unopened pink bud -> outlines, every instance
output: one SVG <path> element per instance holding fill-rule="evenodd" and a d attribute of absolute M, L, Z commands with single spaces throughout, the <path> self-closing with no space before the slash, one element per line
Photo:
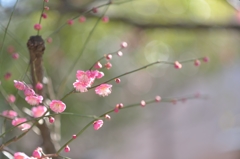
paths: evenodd
<path fill-rule="evenodd" d="M 161 97 L 160 96 L 156 96 L 155 99 L 156 102 L 160 102 L 161 101 Z"/>
<path fill-rule="evenodd" d="M 76 139 L 77 137 L 77 135 L 75 134 L 71 136 L 73 137 L 71 138 Z"/>
<path fill-rule="evenodd" d="M 46 13 L 42 13 L 42 18 L 47 19 L 47 14 Z"/>
<path fill-rule="evenodd" d="M 67 144 L 64 149 L 65 152 L 70 152 L 70 148 Z"/>
<path fill-rule="evenodd" d="M 49 117 L 49 121 L 50 123 L 54 123 L 55 121 L 54 117 Z"/>
<path fill-rule="evenodd" d="M 94 122 L 93 125 L 93 126 L 95 130 L 99 130 L 103 125 L 103 120 L 98 120 Z"/>
<path fill-rule="evenodd" d="M 111 118 L 107 113 L 105 116 L 105 119 L 110 120 Z"/>
<path fill-rule="evenodd" d="M 98 11 L 98 10 L 95 6 L 93 9 L 92 7 L 92 12 L 95 13 L 99 12 Z"/>
<path fill-rule="evenodd" d="M 102 19 L 103 22 L 105 23 L 109 22 L 109 17 L 105 16 L 103 16 Z"/>
<path fill-rule="evenodd" d="M 121 56 L 119 57 L 123 56 L 123 53 L 121 51 L 119 51 L 117 52 L 118 56 Z"/>
<path fill-rule="evenodd" d="M 50 1 L 48 0 L 43 0 L 47 3 Z"/>
<path fill-rule="evenodd" d="M 35 24 L 34 27 L 35 30 L 41 30 L 42 28 L 41 24 Z"/>
<path fill-rule="evenodd" d="M 86 21 L 86 17 L 84 16 L 80 16 L 79 18 L 79 22 L 82 23 L 84 23 Z"/>
<path fill-rule="evenodd" d="M 204 57 L 203 60 L 205 62 L 209 62 L 209 58 L 208 57 Z"/>
<path fill-rule="evenodd" d="M 122 42 L 121 45 L 122 48 L 126 48 L 128 46 L 127 42 Z"/>
<path fill-rule="evenodd" d="M 35 149 L 32 154 L 33 157 L 37 158 L 41 158 L 42 156 L 41 152 L 37 149 Z"/>
<path fill-rule="evenodd" d="M 113 55 L 110 54 L 106 55 L 106 59 L 109 60 L 113 59 L 112 58 L 112 56 Z"/>
<path fill-rule="evenodd" d="M 120 102 L 118 108 L 120 109 L 124 107 L 125 106 L 121 103 Z"/>
<path fill-rule="evenodd" d="M 115 107 L 114 110 L 115 113 L 118 113 L 119 112 L 119 108 L 117 107 Z"/>
<path fill-rule="evenodd" d="M 110 69 L 112 66 L 113 65 L 109 62 L 107 62 L 104 66 L 108 69 Z"/>
<path fill-rule="evenodd" d="M 102 68 L 102 64 L 99 62 L 98 62 L 93 66 L 97 69 L 101 69 Z"/>
<path fill-rule="evenodd" d="M 35 87 L 37 90 L 42 90 L 43 88 L 43 84 L 39 82 L 38 82 Z"/>
<path fill-rule="evenodd" d="M 50 8 L 48 6 L 45 6 L 44 8 L 47 12 Z"/>
<path fill-rule="evenodd" d="M 13 53 L 12 56 L 13 59 L 18 59 L 19 58 L 19 54 L 17 53 Z"/>
<path fill-rule="evenodd" d="M 177 61 L 175 61 L 174 66 L 176 69 L 181 69 L 182 67 L 182 65 Z"/>
<path fill-rule="evenodd" d="M 74 20 L 72 19 L 70 19 L 67 21 L 68 25 L 73 25 L 74 24 Z"/>
<path fill-rule="evenodd" d="M 116 83 L 120 83 L 122 81 L 118 78 L 116 78 L 115 81 Z"/>
<path fill-rule="evenodd" d="M 143 99 L 140 103 L 143 108 L 146 104 L 146 103 Z"/>
<path fill-rule="evenodd" d="M 98 72 L 97 76 L 95 77 L 98 79 L 102 78 L 104 75 L 104 73 L 102 72 Z"/>
<path fill-rule="evenodd" d="M 5 80 L 9 80 L 11 78 L 12 74 L 9 72 L 7 72 L 4 76 L 4 77 Z"/>
<path fill-rule="evenodd" d="M 195 66 L 198 66 L 202 63 L 198 60 L 195 60 L 194 63 Z"/>
<path fill-rule="evenodd" d="M 52 38 L 50 37 L 48 37 L 47 40 L 48 43 L 52 43 Z"/>

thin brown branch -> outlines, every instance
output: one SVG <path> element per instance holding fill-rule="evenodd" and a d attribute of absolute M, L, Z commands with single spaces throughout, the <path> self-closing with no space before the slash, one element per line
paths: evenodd
<path fill-rule="evenodd" d="M 35 87 L 38 81 L 42 83 L 43 78 L 43 74 L 42 57 L 44 53 L 45 47 L 44 42 L 41 36 L 31 36 L 27 43 L 28 48 L 30 55 L 31 74 L 32 78 L 33 87 L 36 93 L 40 94 L 38 95 L 43 95 L 42 92 L 42 90 L 36 90 Z M 46 123 L 45 122 L 42 124 L 37 124 L 37 126 L 40 130 L 43 142 L 43 146 L 44 150 L 47 154 L 56 153 L 56 151 L 55 147 L 51 138 L 50 131 Z"/>

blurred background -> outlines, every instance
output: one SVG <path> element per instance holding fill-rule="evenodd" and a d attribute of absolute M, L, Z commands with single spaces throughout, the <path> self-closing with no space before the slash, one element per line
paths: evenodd
<path fill-rule="evenodd" d="M 57 95 L 62 80 L 67 76 L 69 77 L 63 95 L 73 89 L 72 84 L 75 80 L 75 74 L 77 70 L 87 70 L 101 57 L 105 54 L 117 51 L 120 47 L 121 42 L 126 41 L 129 45 L 123 51 L 123 57 L 114 56 L 111 62 L 113 67 L 109 70 L 101 69 L 105 74 L 104 78 L 95 82 L 100 83 L 116 76 L 143 66 L 157 60 L 175 61 L 207 56 L 211 59 L 208 63 L 203 63 L 197 68 L 192 62 L 184 64 L 182 69 L 177 70 L 171 65 L 159 64 L 123 77 L 120 84 L 113 83 L 112 94 L 107 97 L 99 97 L 92 89 L 86 93 L 73 94 L 64 100 L 67 106 L 66 112 L 72 112 L 90 115 L 99 115 L 115 107 L 117 103 L 129 104 L 138 103 L 142 100 L 154 99 L 157 94 L 163 97 L 180 97 L 198 93 L 207 95 L 209 99 L 197 99 L 184 102 L 170 103 L 156 103 L 148 105 L 144 108 L 138 107 L 122 110 L 118 113 L 111 114 L 111 121 L 106 121 L 100 130 L 94 131 L 91 126 L 83 134 L 70 144 L 71 152 L 61 154 L 76 159 L 120 159 L 124 158 L 147 159 L 236 159 L 240 157 L 240 100 L 239 96 L 240 84 L 240 11 L 240 0 L 140 0 L 130 1 L 114 0 L 112 5 L 100 8 L 98 13 L 86 13 L 86 22 L 80 23 L 77 18 L 72 26 L 67 25 L 59 30 L 58 29 L 70 19 L 92 8 L 108 2 L 104 0 L 51 0 L 46 5 L 50 7 L 47 19 L 42 19 L 42 29 L 39 34 L 45 39 L 52 37 L 52 43 L 47 43 L 43 61 L 45 68 L 45 76 L 52 82 L 53 90 Z M 15 0 L 0 0 L 0 26 L 1 45 L 3 49 L 0 66 L 1 85 L 8 95 L 16 93 L 13 83 L 13 79 L 19 79 L 25 74 L 28 64 L 29 55 L 26 44 L 29 37 L 37 34 L 33 28 L 34 24 L 38 23 L 42 8 L 42 1 L 31 0 L 19 1 L 10 24 L 4 45 L 2 40 Z M 61 117 L 60 135 L 53 135 L 54 140 L 60 140 L 57 149 L 85 126 L 91 119 L 65 115 Z M 30 133 L 17 142 L 8 146 L 13 150 L 22 151 L 30 155 L 35 148 L 41 144 L 41 139 L 34 132 Z M 105 11 L 105 15 L 109 17 L 109 23 L 100 20 L 93 32 L 85 49 L 76 66 L 70 72 L 69 69 L 78 57 L 90 32 L 98 20 Z M 19 109 L 31 108 L 20 95 L 16 102 Z M 1 94 L 0 94 L 0 111 L 11 109 Z M 12 49 L 19 54 L 19 59 L 13 59 L 8 50 Z M 6 138 L 11 138 L 21 131 L 10 132 Z M 30 83 L 29 78 L 25 78 L 25 83 Z M 7 79 L 6 73 L 11 74 Z M 103 60 L 102 65 L 107 62 Z"/>

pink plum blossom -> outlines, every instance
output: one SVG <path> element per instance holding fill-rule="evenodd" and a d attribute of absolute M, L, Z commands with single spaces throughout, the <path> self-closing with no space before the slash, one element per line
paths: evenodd
<path fill-rule="evenodd" d="M 103 125 L 103 120 L 96 120 L 98 121 L 94 121 L 93 126 L 93 127 L 95 130 L 99 130 Z"/>
<path fill-rule="evenodd" d="M 18 114 L 16 114 L 18 113 L 12 110 L 6 110 L 2 112 L 2 115 L 9 118 L 14 119 L 16 117 L 17 117 Z"/>
<path fill-rule="evenodd" d="M 47 110 L 48 109 L 44 106 L 38 105 L 40 106 L 33 107 L 32 110 L 32 116 L 36 118 L 41 117 Z"/>
<path fill-rule="evenodd" d="M 26 96 L 25 99 L 26 100 L 28 104 L 33 105 L 37 105 L 41 103 L 42 103 L 43 97 L 39 95 L 32 95 L 30 96 Z"/>
<path fill-rule="evenodd" d="M 7 98 L 7 101 L 10 103 L 14 103 L 16 99 L 16 97 L 15 96 L 11 94 L 11 96 L 10 94 Z"/>
<path fill-rule="evenodd" d="M 77 92 L 78 91 L 83 92 L 87 92 L 88 91 L 86 86 L 82 84 L 79 80 L 75 80 L 77 81 L 73 83 L 73 85 Z"/>
<path fill-rule="evenodd" d="M 30 88 L 26 88 L 24 91 L 24 95 L 27 96 L 34 96 L 35 95 L 35 91 L 34 90 Z"/>
<path fill-rule="evenodd" d="M 14 118 L 16 119 L 12 120 L 12 125 L 14 126 L 18 125 L 20 126 L 17 127 L 23 131 L 29 129 L 31 126 L 29 124 L 25 123 L 22 122 L 25 122 L 28 120 L 25 118 Z M 24 123 L 22 124 L 20 123 Z M 20 125 L 18 124 L 20 124 L 22 125 Z"/>
<path fill-rule="evenodd" d="M 108 84 L 101 84 L 101 85 L 95 88 L 95 90 L 96 94 L 97 94 L 104 97 L 109 95 L 111 93 L 111 89 L 112 85 Z"/>
<path fill-rule="evenodd" d="M 25 153 L 21 152 L 18 152 L 14 153 L 14 159 L 30 159 Z"/>
<path fill-rule="evenodd" d="M 90 87 L 90 85 L 92 78 L 91 79 L 89 74 L 90 73 L 88 73 L 84 71 L 78 70 L 76 74 L 76 77 L 78 80 L 82 85 L 82 86 L 86 87 Z"/>
<path fill-rule="evenodd" d="M 15 88 L 17 88 L 19 90 L 25 90 L 26 87 L 24 83 L 16 80 L 14 80 L 14 84 Z"/>
<path fill-rule="evenodd" d="M 50 104 L 49 103 L 50 107 L 50 108 L 53 112 L 58 113 L 62 113 L 66 108 L 65 102 L 64 104 L 62 101 L 58 100 L 52 100 Z"/>
<path fill-rule="evenodd" d="M 99 74 L 99 71 L 95 70 L 86 71 L 78 70 L 76 74 L 76 78 L 77 78 L 76 82 L 73 83 L 74 88 L 78 91 L 82 92 L 86 92 L 87 90 L 87 88 L 91 87 L 91 86 L 93 83 L 96 77 L 98 77 L 98 78 L 102 76 L 102 73 Z"/>

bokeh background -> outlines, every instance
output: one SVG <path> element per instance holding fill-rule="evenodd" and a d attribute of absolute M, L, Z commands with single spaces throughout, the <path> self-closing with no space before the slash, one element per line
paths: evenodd
<path fill-rule="evenodd" d="M 121 78 L 121 84 L 113 83 L 112 93 L 107 97 L 100 97 L 91 90 L 86 93 L 73 94 L 64 100 L 67 105 L 66 112 L 72 112 L 90 115 L 99 115 L 115 107 L 117 103 L 129 104 L 138 103 L 142 100 L 154 99 L 157 94 L 163 97 L 180 97 L 198 93 L 208 95 L 208 99 L 197 99 L 184 102 L 170 103 L 157 103 L 148 105 L 144 108 L 138 107 L 122 110 L 117 114 L 111 114 L 111 121 L 106 121 L 100 130 L 94 131 L 91 126 L 83 134 L 70 144 L 71 152 L 61 154 L 76 159 L 120 159 L 124 158 L 147 159 L 236 159 L 240 157 L 240 100 L 239 96 L 240 84 L 240 31 L 240 2 L 236 0 L 143 0 L 128 1 L 114 0 L 104 15 L 109 16 L 109 22 L 105 23 L 100 20 L 92 34 L 81 57 L 74 68 L 70 72 L 69 70 L 83 48 L 86 40 L 92 29 L 107 7 L 102 7 L 97 14 L 89 13 L 85 15 L 87 19 L 85 23 L 79 23 L 77 18 L 72 26 L 66 25 L 58 30 L 67 20 L 79 15 L 92 8 L 107 3 L 105 0 L 51 0 L 47 5 L 51 8 L 47 12 L 48 18 L 42 20 L 41 36 L 45 39 L 50 35 L 53 40 L 51 44 L 46 43 L 46 48 L 44 56 L 45 75 L 52 84 L 53 91 L 57 94 L 61 83 L 65 76 L 69 76 L 63 95 L 72 90 L 76 71 L 89 69 L 94 62 L 105 54 L 116 51 L 120 48 L 121 42 L 126 41 L 128 46 L 123 52 L 123 57 L 114 56 L 111 62 L 113 66 L 110 70 L 102 69 L 105 74 L 105 78 L 95 82 L 99 83 L 157 60 L 176 61 L 206 56 L 210 57 L 210 62 L 197 67 L 192 63 L 184 64 L 182 69 L 177 70 L 171 65 L 160 64 Z M 1 26 L 0 32 L 2 52 L 0 65 L 1 85 L 7 94 L 16 94 L 13 84 L 13 79 L 20 79 L 26 72 L 29 54 L 27 50 L 26 43 L 31 35 L 36 35 L 33 25 L 38 23 L 41 12 L 42 1 L 31 0 L 19 1 L 11 21 L 5 41 L 3 46 L 2 38 L 15 1 L 11 0 L 1 0 L 0 12 Z M 51 125 L 52 132 L 60 132 L 62 135 L 53 135 L 53 140 L 59 140 L 58 148 L 86 125 L 91 119 L 67 115 L 61 116 L 60 123 L 56 122 L 56 129 Z M 10 148 L 16 151 L 22 151 L 30 155 L 33 150 L 41 144 L 41 140 L 35 132 L 31 132 L 16 143 L 10 145 Z M 18 108 L 27 112 L 31 107 L 25 103 L 20 92 L 16 104 Z M 1 94 L 0 94 L 0 111 L 11 109 Z M 14 60 L 8 52 L 13 46 L 20 56 L 19 60 Z M 3 141 L 21 132 L 19 131 L 9 133 Z M 10 79 L 6 80 L 4 76 L 7 72 L 11 73 Z M 25 82 L 30 83 L 28 72 Z M 1 118 L 1 126 L 4 120 Z M 12 127 L 7 124 L 7 128 Z"/>

